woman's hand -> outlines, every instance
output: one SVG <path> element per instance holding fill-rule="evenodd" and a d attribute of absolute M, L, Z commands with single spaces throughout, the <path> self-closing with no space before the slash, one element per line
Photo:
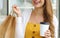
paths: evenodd
<path fill-rule="evenodd" d="M 47 30 L 45 33 L 45 38 L 51 38 L 51 34 L 50 30 Z"/>
<path fill-rule="evenodd" d="M 13 11 L 17 14 L 18 17 L 21 16 L 21 12 L 19 7 L 17 5 L 13 5 L 12 7 Z"/>

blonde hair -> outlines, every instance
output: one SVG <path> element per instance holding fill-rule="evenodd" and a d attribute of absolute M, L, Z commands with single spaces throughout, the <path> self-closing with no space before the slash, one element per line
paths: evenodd
<path fill-rule="evenodd" d="M 45 2 L 43 8 L 44 6 L 44 20 L 45 22 L 49 22 L 50 26 L 49 28 L 51 32 L 51 37 L 54 38 L 55 37 L 54 34 L 55 29 L 53 23 L 53 12 L 52 7 L 51 0 L 44 0 Z"/>

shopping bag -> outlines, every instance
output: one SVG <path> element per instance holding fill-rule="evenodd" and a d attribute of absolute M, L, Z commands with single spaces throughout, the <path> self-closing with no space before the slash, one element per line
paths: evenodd
<path fill-rule="evenodd" d="M 4 21 L 3 21 L 1 25 L 0 23 L 0 38 L 14 38 L 15 37 L 14 34 L 15 36 L 15 32 L 16 20 L 16 16 L 15 18 L 14 14 L 10 15 L 12 14 L 8 15 Z"/>

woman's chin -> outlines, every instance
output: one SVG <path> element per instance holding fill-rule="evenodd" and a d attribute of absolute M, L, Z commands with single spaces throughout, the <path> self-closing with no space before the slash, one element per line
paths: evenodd
<path fill-rule="evenodd" d="M 40 6 L 35 6 L 35 8 L 40 8 Z"/>
<path fill-rule="evenodd" d="M 34 5 L 35 8 L 39 8 L 43 6 L 38 5 Z"/>

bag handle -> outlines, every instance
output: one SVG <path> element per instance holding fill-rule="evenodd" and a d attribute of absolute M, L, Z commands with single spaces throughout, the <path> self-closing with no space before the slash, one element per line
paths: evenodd
<path fill-rule="evenodd" d="M 13 16 L 17 17 L 16 13 L 14 13 L 13 9 L 10 13 L 11 16 Z"/>

